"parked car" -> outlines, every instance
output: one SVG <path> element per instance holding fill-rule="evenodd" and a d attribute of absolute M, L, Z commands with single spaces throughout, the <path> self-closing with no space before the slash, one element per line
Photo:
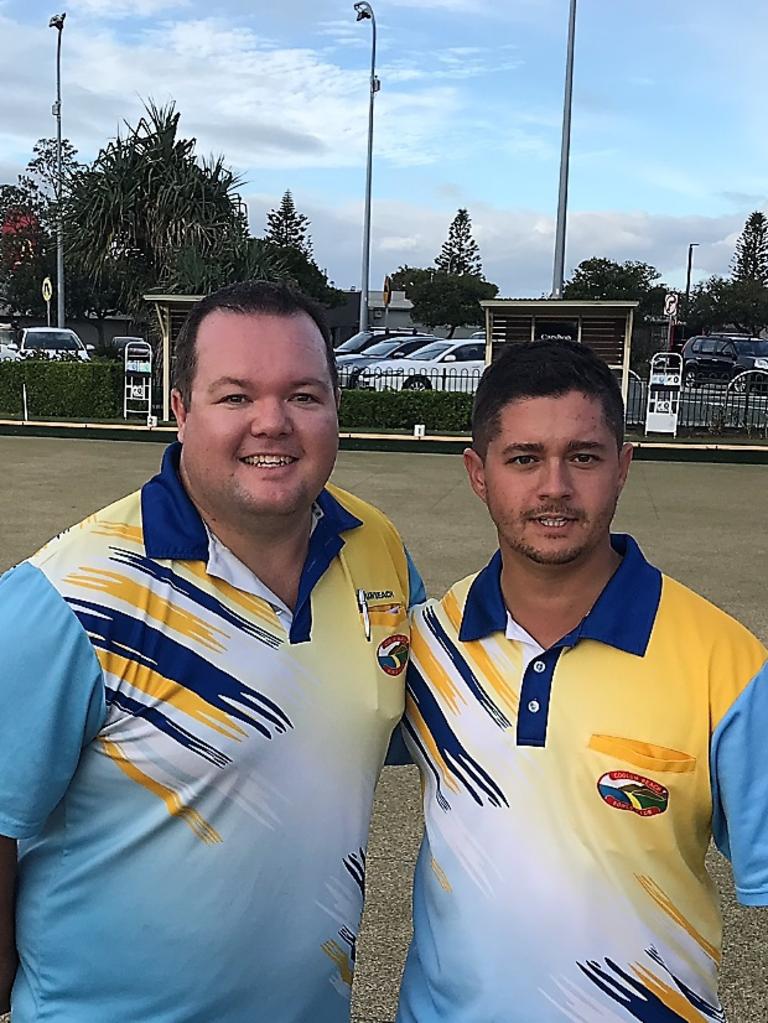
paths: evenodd
<path fill-rule="evenodd" d="M 16 332 L 11 323 L 0 323 L 0 361 L 18 361 L 20 357 L 18 353 L 18 346 L 16 342 Z"/>
<path fill-rule="evenodd" d="M 376 328 L 372 328 L 367 330 L 361 331 L 349 338 L 335 349 L 335 354 L 337 358 L 344 355 L 359 354 L 379 341 L 394 338 L 415 336 L 417 332 L 415 328 L 386 330 Z"/>
<path fill-rule="evenodd" d="M 32 327 L 23 329 L 18 351 L 22 358 L 35 354 L 50 358 L 75 357 L 88 362 L 94 346 L 86 346 L 80 338 L 73 330 L 66 328 Z"/>
<path fill-rule="evenodd" d="M 128 344 L 134 342 L 144 343 L 146 339 L 136 336 L 116 336 L 106 342 L 106 347 L 110 350 L 118 354 L 122 357 L 125 349 Z"/>
<path fill-rule="evenodd" d="M 471 393 L 475 391 L 485 366 L 485 344 L 479 341 L 467 340 L 460 341 L 440 340 L 415 351 L 411 355 L 362 369 L 358 379 L 358 386 L 373 389 L 445 390 Z"/>
<path fill-rule="evenodd" d="M 706 380 L 722 380 L 729 381 L 743 372 L 754 369 L 768 371 L 768 340 L 757 338 L 727 335 L 694 336 L 687 341 L 682 349 L 684 385 L 695 386 Z"/>
<path fill-rule="evenodd" d="M 381 363 L 386 365 L 389 360 L 404 357 L 438 340 L 434 335 L 424 335 L 420 334 L 403 338 L 390 338 L 379 341 L 359 354 L 347 354 L 338 356 L 336 360 L 342 385 L 348 387 L 355 387 L 360 373 L 362 369 Z"/>

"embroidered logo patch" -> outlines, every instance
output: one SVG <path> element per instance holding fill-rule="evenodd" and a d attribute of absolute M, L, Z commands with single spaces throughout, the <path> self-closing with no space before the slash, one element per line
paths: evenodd
<path fill-rule="evenodd" d="M 401 674 L 407 664 L 409 649 L 409 640 L 407 636 L 400 634 L 396 634 L 386 638 L 380 643 L 377 650 L 377 658 L 381 667 L 388 675 L 395 676 Z"/>
<path fill-rule="evenodd" d="M 650 779 L 632 772 L 621 770 L 615 770 L 602 775 L 597 783 L 598 791 L 603 801 L 613 808 L 630 811 L 644 817 L 656 816 L 664 812 L 669 805 L 669 791 L 665 787 Z"/>

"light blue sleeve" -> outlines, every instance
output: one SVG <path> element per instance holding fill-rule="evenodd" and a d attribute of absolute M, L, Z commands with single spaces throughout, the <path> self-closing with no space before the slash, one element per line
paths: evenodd
<path fill-rule="evenodd" d="M 739 695 L 712 735 L 710 757 L 713 803 L 713 836 L 720 851 L 731 860 L 738 900 L 745 906 L 768 906 L 768 663 Z"/>
<path fill-rule="evenodd" d="M 77 767 L 83 746 L 96 735 L 106 715 L 102 670 L 88 638 L 71 609 L 40 570 L 26 562 L 0 577 L 0 834 L 17 839 L 33 837 L 39 831 L 64 794 Z"/>
<path fill-rule="evenodd" d="M 409 590 L 409 610 L 417 604 L 425 602 L 427 598 L 425 586 L 422 578 L 407 548 L 405 548 L 408 568 Z"/>

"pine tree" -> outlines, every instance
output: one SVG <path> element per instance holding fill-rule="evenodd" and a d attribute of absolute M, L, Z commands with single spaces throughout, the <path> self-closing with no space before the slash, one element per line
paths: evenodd
<path fill-rule="evenodd" d="M 471 233 L 471 221 L 467 209 L 459 209 L 456 216 L 450 225 L 448 237 L 435 261 L 435 265 L 439 271 L 457 275 L 462 275 L 466 274 L 478 276 L 482 274 L 481 260 L 478 247 Z"/>
<path fill-rule="evenodd" d="M 747 219 L 744 229 L 737 242 L 733 263 L 732 276 L 736 281 L 756 281 L 768 287 L 768 219 L 764 213 L 755 210 Z"/>
<path fill-rule="evenodd" d="M 312 256 L 312 242 L 307 233 L 310 223 L 309 218 L 297 211 L 290 190 L 286 190 L 283 196 L 279 207 L 267 213 L 267 225 L 266 240 L 279 247 L 290 247 L 298 250 L 308 257 Z"/>

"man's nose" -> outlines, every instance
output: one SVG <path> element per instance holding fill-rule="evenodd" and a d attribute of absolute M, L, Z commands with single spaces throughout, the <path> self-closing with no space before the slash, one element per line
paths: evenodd
<path fill-rule="evenodd" d="M 255 436 L 281 436 L 291 432 L 291 422 L 285 403 L 280 399 L 264 398 L 253 403 L 250 425 L 250 433 Z"/>
<path fill-rule="evenodd" d="M 539 492 L 541 498 L 554 499 L 563 499 L 571 496 L 573 489 L 570 468 L 566 460 L 559 459 L 550 459 L 544 462 L 539 482 Z"/>

